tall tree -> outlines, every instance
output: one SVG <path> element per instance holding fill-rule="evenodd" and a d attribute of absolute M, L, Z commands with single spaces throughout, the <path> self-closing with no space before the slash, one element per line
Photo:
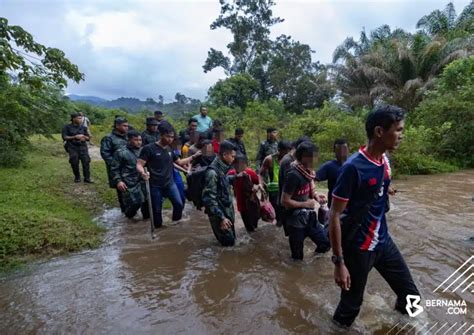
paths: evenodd
<path fill-rule="evenodd" d="M 264 101 L 274 98 L 282 100 L 289 111 L 301 113 L 305 108 L 321 107 L 322 103 L 333 95 L 327 76 L 325 67 L 312 61 L 312 50 L 308 45 L 292 40 L 290 36 L 282 35 L 275 40 L 270 39 L 270 27 L 284 20 L 278 17 L 274 18 L 271 8 L 276 4 L 271 0 L 236 0 L 230 1 L 220 0 L 221 8 L 221 15 L 211 24 L 211 29 L 224 28 L 229 29 L 233 35 L 233 41 L 227 45 L 228 49 L 228 55 L 214 49 L 210 50 L 204 66 L 204 72 L 208 72 L 217 67 L 222 67 L 229 77 L 229 81 L 221 81 L 209 90 L 210 96 L 215 103 L 220 102 L 227 106 L 234 105 L 243 106 L 247 104 L 247 99 L 252 96 Z M 232 86 L 246 89 L 233 95 L 227 90 Z M 241 76 L 234 78 L 237 74 L 241 75 L 246 74 L 250 75 L 253 80 Z M 258 92 L 255 92 L 255 82 L 259 83 Z M 224 91 L 229 93 L 228 97 L 223 96 Z"/>
<path fill-rule="evenodd" d="M 234 1 L 220 0 L 221 8 L 221 12 L 219 16 L 210 26 L 211 30 L 222 28 L 230 30 L 233 36 L 233 41 L 227 45 L 229 56 L 225 56 L 223 52 L 211 48 L 207 58 L 203 67 L 204 72 L 208 72 L 217 67 L 222 67 L 228 75 L 247 72 L 257 59 L 267 52 L 271 45 L 270 34 L 270 27 L 284 20 L 278 17 L 273 17 L 273 13 L 271 9 L 275 4 L 272 0 L 242 0 Z"/>
<path fill-rule="evenodd" d="M 178 104 L 187 104 L 189 100 L 189 98 L 185 96 L 185 95 L 178 92 L 175 95 L 175 99 Z"/>
<path fill-rule="evenodd" d="M 163 106 L 164 102 L 164 97 L 161 95 L 159 95 L 158 98 L 158 105 Z"/>
<path fill-rule="evenodd" d="M 474 1 L 471 0 L 471 3 L 465 7 L 461 14 L 458 17 L 454 6 L 450 1 L 443 11 L 436 10 L 427 15 L 423 16 L 417 23 L 417 27 L 427 34 L 431 36 L 446 35 L 455 30 L 462 31 L 469 33 L 474 33 Z"/>
<path fill-rule="evenodd" d="M 332 86 L 327 78 L 326 68 L 318 62 L 312 62 L 312 51 L 309 45 L 292 40 L 290 36 L 280 35 L 273 44 L 269 57 L 268 74 L 268 85 L 272 96 L 279 98 L 283 101 L 286 109 L 292 112 L 300 113 L 305 109 L 309 109 L 321 107 L 325 100 L 329 100 L 334 93 Z"/>

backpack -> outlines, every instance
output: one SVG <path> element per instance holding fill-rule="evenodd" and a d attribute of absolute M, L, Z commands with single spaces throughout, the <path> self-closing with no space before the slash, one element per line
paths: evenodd
<path fill-rule="evenodd" d="M 205 180 L 207 169 L 210 167 L 199 167 L 194 171 L 190 172 L 187 176 L 187 188 L 185 194 L 187 200 L 193 203 L 195 207 L 199 210 L 203 207 L 202 198 L 202 192 L 205 186 Z"/>

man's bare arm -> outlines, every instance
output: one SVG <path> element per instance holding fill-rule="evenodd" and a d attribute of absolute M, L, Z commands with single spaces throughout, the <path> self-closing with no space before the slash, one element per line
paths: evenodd
<path fill-rule="evenodd" d="M 333 254 L 338 257 L 343 257 L 342 242 L 342 237 L 340 221 L 340 217 L 345 208 L 348 202 L 340 200 L 334 197 L 330 208 L 329 217 L 329 234 L 330 238 L 331 246 L 333 250 Z M 339 286 L 344 290 L 350 290 L 350 274 L 343 261 L 335 266 L 334 274 L 335 282 Z"/>

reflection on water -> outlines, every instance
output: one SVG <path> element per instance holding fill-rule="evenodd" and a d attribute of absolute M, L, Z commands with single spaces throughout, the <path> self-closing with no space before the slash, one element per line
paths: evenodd
<path fill-rule="evenodd" d="M 444 324 L 443 333 L 453 324 L 473 323 L 474 296 L 469 290 L 463 293 L 433 292 L 456 268 L 474 254 L 474 242 L 468 239 L 473 236 L 474 208 L 474 170 L 454 174 L 412 177 L 394 182 L 400 192 L 393 200 L 389 220 L 391 234 L 404 255 L 424 299 L 464 299 L 468 305 L 468 315 L 448 316 L 443 308 L 431 308 L 414 320 L 391 311 L 396 297 L 375 270 L 371 273 L 361 314 L 350 331 L 339 331 L 329 320 L 338 301 L 339 291 L 333 281 L 330 255 L 313 256 L 310 240 L 307 245 L 305 261 L 300 263 L 291 262 L 288 245 L 280 228 L 267 224 L 251 235 L 247 234 L 241 223 L 237 223 L 239 240 L 235 248 L 225 249 L 218 246 L 204 214 L 187 207 L 187 220 L 178 225 L 167 225 L 152 242 L 149 238 L 148 222 L 125 220 L 117 209 L 105 212 L 99 221 L 110 228 L 104 246 L 99 249 L 34 265 L 30 269 L 0 279 L 0 333 L 161 333 L 220 334 L 225 333 L 284 334 L 370 333 L 385 334 L 398 324 L 392 333 L 413 334 L 418 328 L 422 334 L 437 323 Z"/>

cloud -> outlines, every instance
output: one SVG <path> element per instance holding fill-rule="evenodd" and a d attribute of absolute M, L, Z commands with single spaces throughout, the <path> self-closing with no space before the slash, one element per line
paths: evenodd
<path fill-rule="evenodd" d="M 76 11 L 70 11 L 66 16 L 66 23 L 70 23 L 71 29 L 75 29 L 81 39 L 87 39 L 91 44 L 95 52 L 108 48 L 114 48 L 127 53 L 145 49 L 149 46 L 153 44 L 153 34 L 151 29 L 140 22 L 140 15 L 134 11 L 124 12 L 109 12 L 90 15 Z"/>
<path fill-rule="evenodd" d="M 67 92 L 113 98 L 124 96 L 134 96 L 140 98 L 155 97 L 161 94 L 171 101 L 177 91 L 189 96 L 202 99 L 206 96 L 207 89 L 219 79 L 224 77 L 223 71 L 218 69 L 206 74 L 201 70 L 210 47 L 225 51 L 232 37 L 225 29 L 210 30 L 209 25 L 219 15 L 220 9 L 218 0 L 206 1 L 136 1 L 129 0 L 111 1 L 78 0 L 67 1 L 1 0 L 1 16 L 7 17 L 11 24 L 19 24 L 32 33 L 37 40 L 45 45 L 60 48 L 86 74 L 86 81 L 79 84 L 70 83 Z M 295 39 L 308 44 L 316 51 L 313 58 L 324 63 L 331 62 L 333 50 L 348 36 L 358 37 L 363 26 L 369 31 L 387 22 L 392 28 L 399 27 L 413 31 L 419 18 L 435 9 L 443 9 L 449 0 L 423 0 L 416 3 L 406 0 L 363 1 L 359 0 L 277 0 L 274 14 L 286 20 L 272 29 L 272 36 L 283 34 L 291 35 Z M 458 11 L 468 4 L 469 0 L 453 1 Z"/>

